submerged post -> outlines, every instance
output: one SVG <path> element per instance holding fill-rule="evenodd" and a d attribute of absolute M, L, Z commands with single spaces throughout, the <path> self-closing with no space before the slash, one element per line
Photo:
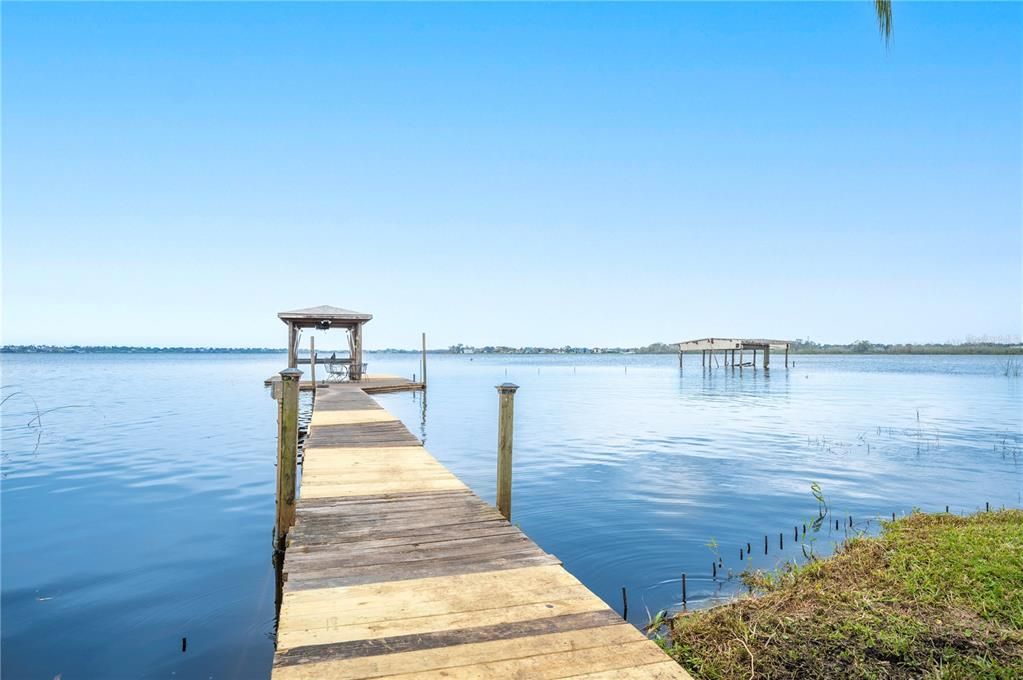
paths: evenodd
<path fill-rule="evenodd" d="M 765 345 L 763 352 L 763 366 L 764 370 L 769 370 L 770 354 L 770 345 Z"/>
<path fill-rule="evenodd" d="M 279 414 L 277 476 L 276 540 L 279 548 L 283 548 L 285 536 L 294 520 L 297 469 L 299 382 L 302 372 L 296 368 L 289 368 L 281 371 L 282 385 Z"/>
<path fill-rule="evenodd" d="M 788 369 L 789 367 L 789 346 L 790 345 L 786 344 L 785 349 L 785 358 L 784 356 L 785 368 Z"/>
<path fill-rule="evenodd" d="M 518 386 L 511 383 L 504 383 L 496 387 L 499 393 L 498 453 L 497 486 L 496 506 L 499 511 L 506 519 L 510 520 L 511 512 L 512 486 L 512 459 L 513 435 L 514 396 Z"/>

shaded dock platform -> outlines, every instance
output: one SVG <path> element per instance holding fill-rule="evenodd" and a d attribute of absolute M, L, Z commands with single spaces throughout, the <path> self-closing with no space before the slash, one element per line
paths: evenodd
<path fill-rule="evenodd" d="M 382 408 L 367 392 L 411 388 L 390 378 L 364 376 L 361 381 L 318 387 L 306 447 L 295 523 L 288 534 L 277 644 L 272 677 L 276 680 L 347 678 L 690 678 L 682 668 L 562 567 L 558 558 L 545 552 L 436 460 L 393 414 Z"/>

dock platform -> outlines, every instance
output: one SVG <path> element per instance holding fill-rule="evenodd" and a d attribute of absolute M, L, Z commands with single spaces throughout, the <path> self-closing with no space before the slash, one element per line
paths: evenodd
<path fill-rule="evenodd" d="M 366 393 L 375 390 L 416 389 L 400 378 L 376 382 L 368 375 L 364 381 L 318 387 L 306 447 L 295 523 L 288 535 L 273 680 L 307 680 L 333 678 L 691 678 L 687 673 L 571 574 L 436 460 L 401 422 Z"/>

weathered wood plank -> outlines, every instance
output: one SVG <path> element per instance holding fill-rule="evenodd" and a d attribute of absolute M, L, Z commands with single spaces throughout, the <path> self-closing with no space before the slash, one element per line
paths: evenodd
<path fill-rule="evenodd" d="M 500 625 L 489 624 L 468 628 L 359 640 L 291 648 L 278 655 L 274 665 L 282 666 L 323 661 L 334 659 L 340 660 L 437 648 L 490 641 L 503 640 L 591 628 L 620 625 L 621 619 L 610 609 L 569 614 L 561 614 L 549 617 L 508 623 Z"/>
<path fill-rule="evenodd" d="M 662 664 L 667 658 L 660 650 L 629 624 L 620 623 L 615 625 L 524 637 L 477 642 L 452 646 L 317 662 L 282 665 L 275 668 L 273 677 L 287 680 L 310 680 L 314 678 L 412 678 L 563 678 L 575 675 Z M 675 664 L 676 673 L 665 677 L 687 678 L 682 669 Z"/>
<path fill-rule="evenodd" d="M 315 427 L 331 425 L 346 425 L 379 422 L 398 422 L 397 418 L 389 412 L 383 409 L 364 408 L 340 410 L 329 410 L 325 408 L 316 408 L 313 413 L 310 423 L 311 427 Z"/>
<path fill-rule="evenodd" d="M 551 554 L 530 557 L 512 556 L 482 558 L 478 557 L 457 561 L 444 562 L 440 561 L 387 567 L 374 566 L 342 569 L 317 573 L 297 572 L 288 572 L 288 579 L 285 585 L 285 591 L 368 584 L 389 581 L 415 580 L 421 578 L 459 574 L 466 574 L 522 568 L 528 566 L 561 565 L 560 561 Z"/>

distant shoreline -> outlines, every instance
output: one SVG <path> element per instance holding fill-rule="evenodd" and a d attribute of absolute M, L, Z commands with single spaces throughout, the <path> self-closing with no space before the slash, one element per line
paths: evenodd
<path fill-rule="evenodd" d="M 789 353 L 793 355 L 853 355 L 858 356 L 887 355 L 1023 355 L 1023 344 L 986 343 L 899 345 L 872 344 L 865 348 L 861 342 L 853 345 L 820 345 L 810 346 L 794 344 Z M 0 349 L 1 354 L 285 354 L 285 348 L 166 347 L 103 346 L 4 345 Z M 487 355 L 641 355 L 678 354 L 671 345 L 658 344 L 640 348 L 542 348 L 538 347 L 518 348 L 504 347 L 429 349 L 428 354 Z M 366 352 L 381 354 L 420 354 L 419 349 L 381 349 Z"/>

